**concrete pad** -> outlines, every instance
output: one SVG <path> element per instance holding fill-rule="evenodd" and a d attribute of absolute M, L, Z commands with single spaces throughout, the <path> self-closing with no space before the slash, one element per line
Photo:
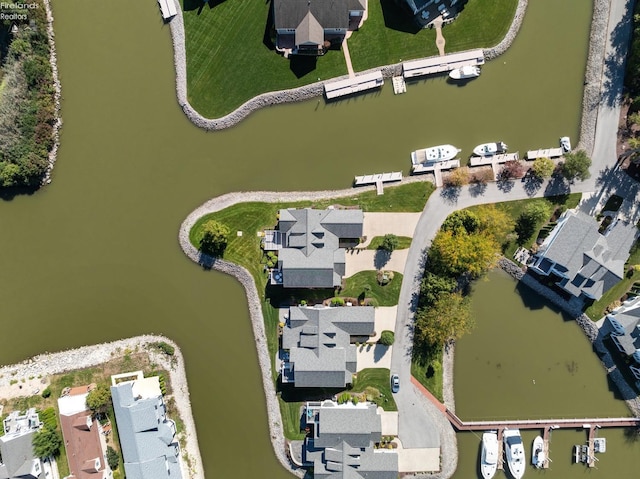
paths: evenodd
<path fill-rule="evenodd" d="M 410 249 L 396 250 L 391 253 L 374 250 L 365 250 L 358 249 L 346 251 L 345 277 L 349 277 L 361 271 L 381 270 L 387 270 L 396 271 L 402 273 L 404 269 L 409 250 Z"/>
<path fill-rule="evenodd" d="M 377 342 L 380 338 L 382 331 L 386 330 L 395 331 L 395 327 L 397 311 L 397 306 L 390 307 L 379 307 L 375 308 L 375 336 L 370 338 L 368 342 Z"/>
<path fill-rule="evenodd" d="M 385 346 L 376 344 L 374 345 L 365 345 L 357 348 L 357 371 L 368 368 L 383 368 L 390 369 L 392 353 L 393 346 Z"/>
<path fill-rule="evenodd" d="M 392 441 L 397 445 L 399 473 L 437 472 L 440 471 L 440 448 L 420 448 L 404 449 L 400 440 L 397 438 Z"/>
<path fill-rule="evenodd" d="M 384 411 L 381 407 L 377 407 L 377 412 L 381 417 L 381 434 L 384 436 L 398 436 L 398 411 Z"/>
<path fill-rule="evenodd" d="M 389 234 L 394 234 L 398 236 L 403 236 L 412 237 L 416 226 L 422 213 L 386 213 L 364 212 L 363 234 L 368 239 L 357 247 L 362 248 L 366 248 L 373 237 Z"/>

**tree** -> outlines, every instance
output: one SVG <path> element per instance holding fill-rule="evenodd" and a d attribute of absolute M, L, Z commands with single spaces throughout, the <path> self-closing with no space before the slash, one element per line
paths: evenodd
<path fill-rule="evenodd" d="M 397 236 L 393 234 L 386 234 L 383 238 L 382 242 L 380 246 L 380 249 L 390 252 L 394 251 L 399 245 L 399 241 Z"/>
<path fill-rule="evenodd" d="M 469 169 L 466 167 L 461 167 L 455 169 L 449 173 L 445 181 L 445 184 L 450 187 L 460 187 L 469 183 Z"/>
<path fill-rule="evenodd" d="M 534 175 L 539 178 L 547 178 L 549 177 L 554 173 L 555 165 L 551 159 L 544 157 L 540 157 L 542 158 L 538 158 L 533 162 L 532 169 Z"/>
<path fill-rule="evenodd" d="M 108 386 L 104 383 L 100 383 L 96 388 L 89 392 L 86 398 L 86 403 L 87 407 L 95 413 L 102 413 L 106 412 L 111 402 L 111 393 Z"/>
<path fill-rule="evenodd" d="M 202 227 L 202 237 L 200 241 L 200 250 L 205 253 L 217 257 L 222 256 L 223 253 L 227 245 L 230 232 L 227 226 L 215 220 L 207 220 Z"/>
<path fill-rule="evenodd" d="M 497 260 L 497 254 L 500 250 L 499 246 L 491 236 L 480 234 L 453 234 L 449 231 L 440 230 L 433 241 L 428 254 L 430 271 L 443 276 L 456 277 L 467 273 L 473 278 L 478 277 L 494 265 Z"/>
<path fill-rule="evenodd" d="M 507 212 L 492 204 L 479 206 L 476 210 L 476 214 L 479 220 L 479 225 L 478 232 L 491 236 L 498 244 L 502 244 L 507 241 L 507 237 L 513 230 L 513 221 Z"/>
<path fill-rule="evenodd" d="M 52 456 L 57 456 L 59 452 L 59 449 L 62 444 L 62 439 L 56 430 L 48 426 L 44 426 L 42 429 L 34 434 L 32 442 L 34 455 L 42 459 Z"/>
<path fill-rule="evenodd" d="M 548 220 L 551 214 L 551 207 L 544 201 L 537 201 L 527 205 L 518 218 L 516 222 L 516 226 L 515 230 L 518 236 L 518 243 L 522 245 L 536 232 L 542 222 Z"/>
<path fill-rule="evenodd" d="M 386 330 L 382 331 L 380 339 L 378 340 L 378 344 L 389 346 L 393 345 L 394 341 L 394 332 L 389 330 Z"/>
<path fill-rule="evenodd" d="M 446 218 L 441 227 L 442 230 L 451 232 L 456 235 L 458 231 L 470 234 L 476 232 L 480 225 L 480 221 L 477 215 L 471 211 L 466 209 L 464 210 L 458 210 L 452 213 Z"/>
<path fill-rule="evenodd" d="M 525 172 L 525 166 L 522 161 L 516 160 L 511 160 L 506 162 L 505 162 L 501 171 L 500 175 L 503 180 L 506 180 L 515 178 L 519 178 L 523 176 Z"/>
<path fill-rule="evenodd" d="M 416 340 L 422 348 L 440 347 L 451 341 L 455 341 L 472 329 L 474 324 L 470 307 L 470 301 L 458 293 L 445 293 L 431 307 L 419 309 L 416 314 L 415 321 Z"/>
<path fill-rule="evenodd" d="M 107 446 L 107 462 L 109 466 L 112 471 L 117 469 L 119 464 L 120 457 L 117 451 L 114 450 L 111 446 Z"/>
<path fill-rule="evenodd" d="M 584 181 L 590 177 L 589 169 L 591 165 L 591 159 L 589 158 L 584 150 L 580 150 L 574 153 L 568 153 L 564 155 L 565 160 L 561 167 L 561 173 L 570 183 L 577 179 Z"/>
<path fill-rule="evenodd" d="M 427 271 L 421 282 L 419 302 L 419 306 L 431 306 L 444 294 L 454 292 L 457 286 L 456 279 L 440 276 Z"/>

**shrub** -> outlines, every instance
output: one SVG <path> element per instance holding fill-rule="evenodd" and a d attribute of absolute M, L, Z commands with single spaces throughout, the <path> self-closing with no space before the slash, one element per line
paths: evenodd
<path fill-rule="evenodd" d="M 111 446 L 107 446 L 107 460 L 108 464 L 112 471 L 118 468 L 120 458 L 118 452 L 114 450 Z"/>
<path fill-rule="evenodd" d="M 43 398 L 49 398 L 51 395 L 51 391 L 50 387 L 46 387 L 42 392 L 41 394 Z"/>
<path fill-rule="evenodd" d="M 368 298 L 366 301 L 366 305 L 369 306 L 376 308 L 379 306 L 379 303 L 377 299 L 375 298 Z"/>
<path fill-rule="evenodd" d="M 516 160 L 506 161 L 501 171 L 500 175 L 502 179 L 508 179 L 519 178 L 523 176 L 525 172 L 526 168 L 522 161 Z"/>
<path fill-rule="evenodd" d="M 331 306 L 337 307 L 340 306 L 344 306 L 345 304 L 345 302 L 343 298 L 337 297 L 333 297 L 330 302 Z"/>
<path fill-rule="evenodd" d="M 380 246 L 380 249 L 390 252 L 394 251 L 398 246 L 399 245 L 399 241 L 397 236 L 393 234 L 386 234 L 384 237 L 382 242 Z"/>
<path fill-rule="evenodd" d="M 159 342 L 156 342 L 151 344 L 151 346 L 169 356 L 173 356 L 175 353 L 175 348 L 171 345 L 163 341 Z"/>
<path fill-rule="evenodd" d="M 215 220 L 207 220 L 202 226 L 202 237 L 200 240 L 200 250 L 205 253 L 217 257 L 222 256 L 227 245 L 230 232 L 229 228 L 225 225 Z"/>
<path fill-rule="evenodd" d="M 460 167 L 452 171 L 447 177 L 445 181 L 445 185 L 451 187 L 460 187 L 465 185 L 469 183 L 469 169 L 466 167 Z"/>
<path fill-rule="evenodd" d="M 391 346 L 394 342 L 395 338 L 394 336 L 394 332 L 389 330 L 384 330 L 381 334 L 381 336 L 379 340 L 378 339 L 378 344 L 384 345 L 385 346 Z"/>

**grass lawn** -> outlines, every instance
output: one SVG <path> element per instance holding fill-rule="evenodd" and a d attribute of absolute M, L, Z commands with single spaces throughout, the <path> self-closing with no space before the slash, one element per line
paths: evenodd
<path fill-rule="evenodd" d="M 398 246 L 396 249 L 400 250 L 401 249 L 405 249 L 409 248 L 411 244 L 412 238 L 403 236 L 397 236 L 398 240 Z M 371 241 L 367 249 L 372 250 L 376 250 L 380 248 L 382 244 L 384 237 L 382 236 L 375 236 Z"/>
<path fill-rule="evenodd" d="M 270 13 L 271 3 L 251 0 L 227 0 L 223 2 L 209 2 L 214 8 L 198 0 L 184 0 L 184 17 L 187 66 L 187 86 L 189 103 L 200 113 L 206 117 L 213 118 L 225 115 L 253 97 L 266 92 L 296 87 L 347 74 L 346 64 L 342 51 L 330 51 L 323 57 L 286 59 L 275 51 L 270 38 Z"/>
<path fill-rule="evenodd" d="M 439 352 L 438 354 L 426 361 L 417 360 L 416 358 L 412 359 L 411 368 L 411 375 L 415 378 L 439 400 L 443 403 L 443 388 L 442 365 L 442 352 Z"/>
<path fill-rule="evenodd" d="M 376 300 L 379 306 L 394 306 L 398 304 L 399 294 L 402 282 L 403 275 L 398 272 L 394 272 L 394 277 L 391 282 L 383 286 L 377 282 L 376 271 L 362 271 L 344 280 L 346 286 L 339 292 L 338 296 L 345 297 L 353 297 L 362 299 L 363 295 L 368 299 L 372 298 Z M 365 286 L 370 286 L 371 290 L 365 293 Z"/>
<path fill-rule="evenodd" d="M 397 411 L 397 407 L 391 391 L 390 380 L 390 373 L 389 369 L 381 368 L 370 368 L 364 369 L 357 373 L 350 393 L 366 393 L 367 399 L 374 402 L 386 411 Z"/>
<path fill-rule="evenodd" d="M 305 436 L 305 432 L 300 429 L 301 416 L 300 412 L 301 408 L 304 403 L 303 401 L 296 401 L 288 402 L 279 397 L 279 401 L 283 424 L 283 429 L 285 437 L 290 440 L 302 440 Z"/>

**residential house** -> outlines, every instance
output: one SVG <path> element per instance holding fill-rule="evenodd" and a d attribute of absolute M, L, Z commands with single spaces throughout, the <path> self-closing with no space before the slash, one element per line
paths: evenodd
<path fill-rule="evenodd" d="M 89 385 L 69 389 L 68 394 L 57 399 L 60 417 L 60 421 L 70 474 L 66 479 L 109 479 L 114 476 L 108 464 L 106 455 L 107 447 L 105 437 L 99 421 L 92 417 L 92 413 L 86 404 L 86 398 L 95 385 Z"/>
<path fill-rule="evenodd" d="M 307 55 L 323 55 L 331 45 L 340 45 L 348 31 L 357 29 L 363 17 L 366 6 L 366 0 L 274 0 L 273 5 L 274 24 L 276 32 L 276 46 L 279 51 L 290 50 L 292 54 Z"/>
<path fill-rule="evenodd" d="M 32 443 L 35 433 L 42 427 L 37 413 L 33 407 L 22 416 L 17 410 L 13 412 L 3 421 L 4 435 L 0 437 L 0 479 L 45 479 L 45 472 L 42 461 L 34 455 Z"/>
<path fill-rule="evenodd" d="M 113 376 L 111 389 L 113 404 L 124 462 L 125 472 L 127 479 L 181 479 L 180 448 L 175 437 L 176 429 L 174 421 L 168 419 L 158 377 L 144 377 L 141 371 Z"/>
<path fill-rule="evenodd" d="M 355 405 L 350 403 L 340 405 L 328 400 L 320 402 L 307 402 L 304 413 L 303 421 L 309 429 L 309 433 L 305 439 L 302 452 L 303 462 L 306 467 L 313 467 L 313 478 L 318 479 L 363 479 L 367 478 L 386 479 L 398 479 L 398 456 L 395 449 L 377 449 L 373 446 L 381 440 L 382 422 L 375 404 L 366 402 Z"/>
<path fill-rule="evenodd" d="M 533 258 L 529 268 L 539 274 L 557 279 L 557 285 L 570 295 L 581 300 L 599 300 L 602 295 L 623 278 L 625 264 L 631 247 L 635 241 L 638 231 L 635 225 L 616 219 L 601 233 L 599 223 L 595 218 L 580 211 L 569 210 L 562 215 L 554 228 L 541 245 Z"/>
<path fill-rule="evenodd" d="M 307 208 L 308 209 L 280 209 L 278 227 L 276 232 L 265 232 L 272 236 L 277 232 L 278 243 L 273 249 L 278 249 L 278 270 L 272 277 L 272 283 L 281 284 L 286 288 L 329 288 L 341 286 L 346 263 L 345 246 L 357 244 L 362 236 L 364 216 L 362 210 L 356 209 L 343 210 L 335 209 L 319 210 Z"/>
<path fill-rule="evenodd" d="M 628 359 L 628 367 L 636 379 L 636 385 L 640 388 L 640 295 L 626 302 L 621 306 L 606 316 L 606 320 L 612 328 L 611 339 L 623 356 Z"/>
<path fill-rule="evenodd" d="M 281 367 L 281 382 L 292 383 L 297 387 L 314 387 L 343 388 L 352 382 L 352 377 L 357 369 L 357 354 L 355 341 L 365 341 L 374 334 L 374 325 L 375 313 L 373 307 L 290 307 L 289 316 L 285 324 L 282 337 L 282 349 L 289 352 Z"/>
<path fill-rule="evenodd" d="M 411 15 L 415 24 L 419 27 L 423 28 L 440 16 L 444 20 L 452 19 L 458 14 L 467 0 L 396 0 L 397 4 Z"/>

